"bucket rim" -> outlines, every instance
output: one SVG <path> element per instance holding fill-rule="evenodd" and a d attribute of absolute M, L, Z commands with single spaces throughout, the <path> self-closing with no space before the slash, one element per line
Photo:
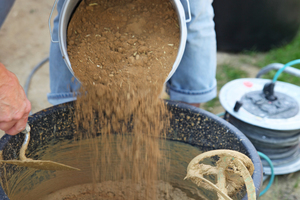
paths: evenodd
<path fill-rule="evenodd" d="M 71 14 L 76 6 L 80 0 L 65 0 L 63 5 L 61 11 L 59 18 L 58 37 L 58 41 L 62 57 L 71 74 L 75 77 L 78 82 L 80 82 L 76 76 L 71 65 L 67 50 L 67 38 L 66 34 L 68 25 L 71 17 Z M 177 14 L 180 28 L 180 37 L 179 46 L 176 59 L 175 60 L 171 70 L 167 77 L 165 81 L 166 82 L 170 79 L 175 72 L 179 65 L 183 56 L 185 49 L 187 38 L 187 22 L 185 12 L 182 3 L 178 0 L 169 0 L 174 4 L 172 5 L 178 9 L 176 10 Z M 71 12 L 69 9 L 70 2 L 74 3 L 75 4 L 74 8 L 72 8 Z"/>

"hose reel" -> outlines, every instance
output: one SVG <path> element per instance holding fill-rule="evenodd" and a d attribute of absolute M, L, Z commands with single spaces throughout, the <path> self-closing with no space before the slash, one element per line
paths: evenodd
<path fill-rule="evenodd" d="M 228 116 L 228 121 L 244 133 L 258 150 L 267 155 L 273 161 L 275 175 L 286 174 L 300 170 L 300 114 L 299 110 L 300 102 L 300 87 L 289 83 L 259 78 L 263 74 L 273 69 L 282 69 L 284 65 L 276 63 L 267 66 L 258 73 L 257 78 L 246 78 L 234 80 L 224 85 L 220 92 L 219 99 Z M 286 72 L 296 76 L 300 78 L 300 70 L 290 67 L 285 66 Z M 271 174 L 271 170 L 266 162 L 262 161 L 264 168 L 264 172 L 267 176 Z"/>

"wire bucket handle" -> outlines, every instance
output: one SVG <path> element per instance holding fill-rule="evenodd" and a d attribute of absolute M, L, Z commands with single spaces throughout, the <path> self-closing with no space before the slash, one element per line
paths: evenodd
<path fill-rule="evenodd" d="M 188 14 L 188 19 L 186 19 L 186 23 L 192 22 L 191 21 L 191 12 L 189 0 L 186 0 L 187 4 Z"/>
<path fill-rule="evenodd" d="M 60 42 L 58 41 L 53 40 L 52 34 L 51 21 L 54 9 L 56 7 L 58 0 L 55 0 L 54 5 L 53 3 L 52 9 L 50 13 L 50 15 L 48 21 L 49 30 L 50 34 L 51 42 L 56 43 Z"/>

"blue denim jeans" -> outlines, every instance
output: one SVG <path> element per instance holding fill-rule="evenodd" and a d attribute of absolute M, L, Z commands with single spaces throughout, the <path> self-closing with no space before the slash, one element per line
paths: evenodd
<path fill-rule="evenodd" d="M 190 5 L 192 17 L 192 21 L 187 24 L 188 37 L 187 38 L 186 48 L 181 62 L 176 71 L 166 85 L 167 91 L 170 96 L 171 100 L 187 102 L 188 103 L 199 103 L 208 101 L 216 96 L 216 81 L 215 77 L 216 69 L 216 39 L 213 20 L 214 14 L 212 6 L 212 0 L 190 0 Z M 74 100 L 76 99 L 76 92 L 80 88 L 80 84 L 76 78 L 73 82 L 74 78 L 67 67 L 62 57 L 58 43 L 53 43 L 52 41 L 50 49 L 50 87 L 51 91 L 48 95 L 48 100 L 51 104 L 55 105 Z M 58 15 L 54 20 L 54 26 L 52 36 L 54 40 L 58 41 L 58 28 L 59 16 L 64 0 L 59 0 L 57 7 L 58 11 Z M 187 17 L 187 9 L 186 0 L 181 0 L 186 12 Z"/>
<path fill-rule="evenodd" d="M 55 105 L 71 101 L 76 100 L 77 91 L 80 87 L 79 81 L 72 75 L 64 61 L 62 56 L 58 42 L 51 42 L 50 51 L 49 61 L 50 75 L 50 92 L 47 96 L 49 103 Z M 58 32 L 59 18 L 60 14 L 64 1 L 65 0 L 59 0 L 57 5 L 58 15 L 54 20 L 52 35 L 53 41 L 58 41 Z"/>
<path fill-rule="evenodd" d="M 190 0 L 190 5 L 192 17 L 192 21 L 187 24 L 187 39 L 185 51 L 180 64 L 172 77 L 166 84 L 166 88 L 171 100 L 180 101 L 188 103 L 199 103 L 206 102 L 216 97 L 217 88 L 216 87 L 216 38 L 213 19 L 214 15 L 212 4 L 212 0 Z M 187 17 L 186 0 L 181 0 L 186 12 Z"/>

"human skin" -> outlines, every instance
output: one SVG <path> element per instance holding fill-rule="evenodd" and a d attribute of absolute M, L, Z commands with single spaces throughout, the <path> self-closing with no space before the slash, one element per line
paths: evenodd
<path fill-rule="evenodd" d="M 188 104 L 199 108 L 201 104 L 199 103 L 188 103 Z"/>
<path fill-rule="evenodd" d="M 0 129 L 4 131 L 10 135 L 15 135 L 25 129 L 28 118 L 31 108 L 31 104 L 27 98 L 24 91 L 17 78 L 13 73 L 6 69 L 4 65 L 0 62 Z"/>

